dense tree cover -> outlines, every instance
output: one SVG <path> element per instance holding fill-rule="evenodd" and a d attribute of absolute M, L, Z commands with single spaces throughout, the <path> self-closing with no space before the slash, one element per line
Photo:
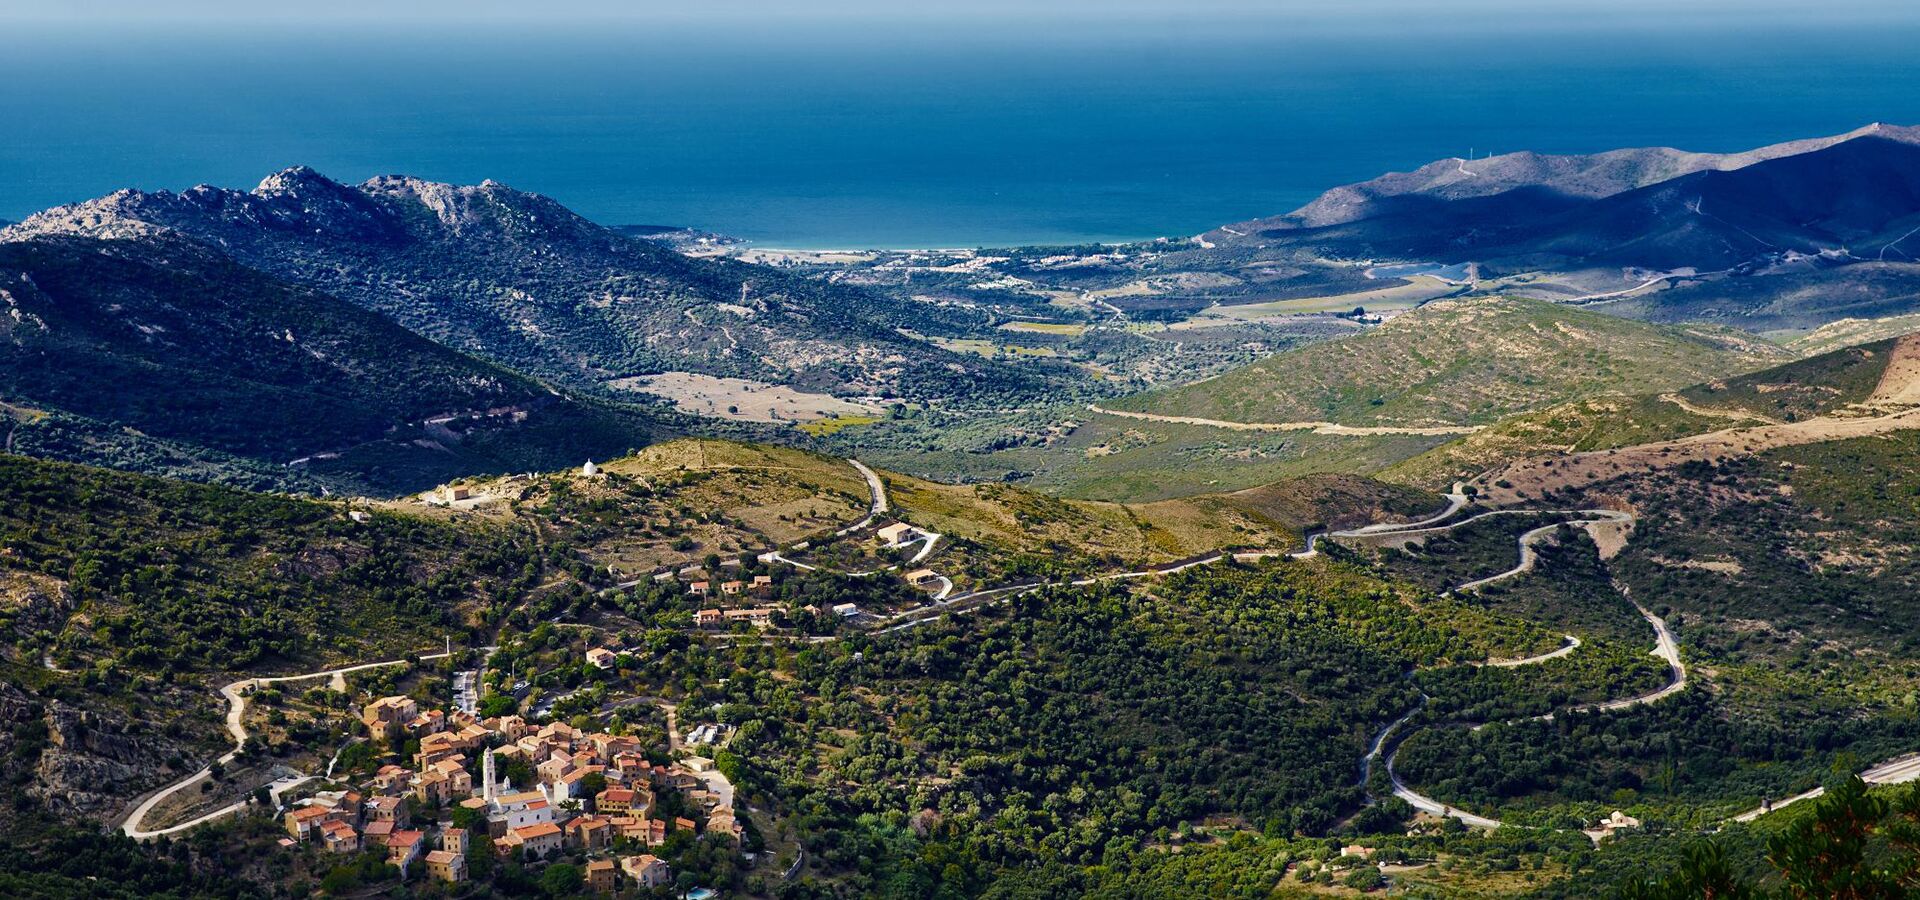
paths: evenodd
<path fill-rule="evenodd" d="M 1384 547 L 1376 551 L 1358 550 L 1362 558 L 1370 558 L 1384 573 L 1440 591 L 1509 570 L 1519 563 L 1517 541 L 1521 534 L 1554 520 L 1553 516 L 1527 513 L 1489 515 L 1448 531 L 1437 532 L 1399 547 Z"/>
<path fill-rule="evenodd" d="M 1419 722 L 1498 721 L 1644 690 L 1664 677 L 1645 625 L 1613 588 L 1591 542 L 1573 531 L 1542 549 L 1541 571 L 1480 595 L 1448 598 L 1332 560 L 1205 567 L 1134 584 L 1048 590 L 892 635 L 862 634 L 794 613 L 783 621 L 836 642 L 689 632 L 696 601 L 671 581 L 615 590 L 575 552 L 584 543 L 617 538 L 638 511 L 656 533 L 712 517 L 675 497 L 703 479 L 660 480 L 638 506 L 560 490 L 528 514 L 560 520 L 551 528 L 448 525 L 382 513 L 355 524 L 337 507 L 0 457 L 0 571 L 17 583 L 53 585 L 0 620 L 30 663 L 48 646 L 59 664 L 211 668 L 433 642 L 439 629 L 503 628 L 492 664 L 497 712 L 509 679 L 527 679 L 555 717 L 657 737 L 656 697 L 739 728 L 720 761 L 746 804 L 771 815 L 783 849 L 800 840 L 819 879 L 756 886 L 727 852 L 689 841 L 675 864 L 711 883 L 790 896 L 1249 896 L 1379 880 L 1369 865 L 1326 856 L 1351 836 L 1430 866 L 1431 878 L 1469 878 L 1480 871 L 1583 880 L 1539 889 L 1541 897 L 1569 896 L 1684 859 L 1630 837 L 1594 852 L 1577 833 L 1527 830 L 1405 838 L 1405 804 L 1366 806 L 1356 764 L 1377 729 L 1431 696 Z M 1819 692 L 1760 717 L 1743 715 L 1744 666 L 1796 652 L 1757 642 L 1737 646 L 1714 623 L 1729 613 L 1688 597 L 1669 612 L 1695 664 L 1718 667 L 1712 681 L 1653 707 L 1484 728 L 1421 728 L 1406 743 L 1397 768 L 1426 794 L 1513 821 L 1571 827 L 1623 806 L 1661 830 L 1703 826 L 1726 812 L 1805 788 L 1831 763 L 1850 768 L 1912 746 L 1920 724 L 1895 701 L 1870 711 Z M 1797 468 L 1695 467 L 1680 494 L 1800 524 L 1817 515 L 1904 541 L 1908 503 L 1897 452 L 1856 449 L 1836 458 L 1892 486 L 1879 492 Z M 1658 561 L 1759 557 L 1732 513 L 1650 501 L 1652 551 L 1632 547 L 1619 564 L 1643 584 L 1692 584 L 1709 597 L 1726 573 Z M 780 575 L 767 602 L 790 609 L 850 601 L 877 608 L 921 599 L 897 581 L 768 567 L 746 551 L 702 562 L 709 576 Z M 195 878 L 246 868 L 192 847 L 155 856 L 155 864 L 197 852 L 195 867 L 127 867 L 128 895 L 246 896 L 245 886 Z M 1779 565 L 1797 584 L 1848 579 L 1847 610 L 1901 610 L 1901 559 L 1867 569 L 1801 558 Z M 1534 654 L 1556 645 L 1563 630 L 1590 638 L 1572 656 L 1520 669 L 1471 668 L 1461 662 Z M 10 874 L 56 869 L 59 834 L 0 857 L 0 894 Z M 1522 520 L 1461 550 L 1505 569 Z M 493 886 L 502 893 L 551 893 L 538 869 L 506 864 Z M 1751 878 L 1752 838 L 1735 828 L 1723 846 L 1730 879 Z M 383 871 L 346 862 L 337 879 L 379 890 Z M 584 663 L 587 645 L 626 650 L 610 671 Z M 1865 616 L 1816 633 L 1873 636 Z M 362 687 L 445 691 L 433 676 L 423 681 Z M 29 896 L 72 896 L 52 875 Z M 63 681 L 81 700 L 97 672 Z M 1387 877 L 1417 894 L 1422 881 L 1389 869 Z M 52 629 L 77 608 L 89 628 Z M 1035 572 L 1066 562 L 1034 554 Z"/>
<path fill-rule="evenodd" d="M 1756 878 L 1738 854 L 1718 839 L 1703 839 L 1688 846 L 1679 864 L 1666 874 L 1650 879 L 1635 876 L 1615 893 L 1620 900 L 1691 900 L 1698 897 L 1719 900 L 1895 900 L 1920 893 L 1920 785 L 1912 784 L 1873 793 L 1859 777 L 1848 775 L 1830 784 L 1826 794 L 1801 809 L 1788 808 L 1786 825 L 1766 839 L 1765 852 L 1770 872 Z"/>
<path fill-rule="evenodd" d="M 335 506 L 0 455 L 0 540 L 7 548 L 0 571 L 54 580 L 63 596 L 0 613 L 0 624 L 15 641 L 29 640 L 72 660 L 108 659 L 133 670 L 243 669 L 265 661 L 364 655 L 372 644 L 397 653 L 467 629 L 463 610 L 512 600 L 542 580 L 549 560 L 505 531 L 455 528 L 416 518 L 377 514 L 355 523 Z M 75 609 L 86 611 L 84 621 L 67 617 Z"/>
<path fill-rule="evenodd" d="M 1920 722 L 1911 717 L 1871 718 L 1810 714 L 1785 722 L 1730 715 L 1710 693 L 1694 688 L 1656 704 L 1614 712 L 1568 713 L 1547 722 L 1518 722 L 1479 729 L 1426 729 L 1408 738 L 1397 759 L 1396 771 L 1427 794 L 1479 811 L 1507 810 L 1525 820 L 1530 809 L 1562 826 L 1597 817 L 1610 807 L 1646 803 L 1656 812 L 1679 822 L 1733 812 L 1806 789 L 1838 759 L 1855 766 L 1911 747 L 1920 736 Z"/>
<path fill-rule="evenodd" d="M 859 639 L 774 655 L 770 648 L 739 648 L 724 686 L 705 668 L 693 702 L 719 702 L 721 719 L 740 724 L 733 748 L 752 762 L 744 791 L 772 793 L 796 811 L 793 824 L 825 866 L 862 868 L 861 834 L 885 844 L 888 828 L 841 828 L 864 814 L 919 836 L 942 828 L 983 866 L 1025 865 L 1042 858 L 1090 862 L 1209 817 L 1229 817 L 1274 834 L 1323 833 L 1361 804 L 1357 764 L 1374 730 L 1418 701 L 1404 674 L 1413 665 L 1486 654 L 1487 643 L 1511 641 L 1514 630 L 1469 609 L 1402 590 L 1337 565 L 1284 563 L 1259 567 L 1217 566 L 1172 576 L 1149 593 L 1114 587 L 1047 591 L 1019 597 L 951 624 L 935 623 L 882 639 Z M 758 675 L 770 662 L 789 671 L 778 679 Z"/>
<path fill-rule="evenodd" d="M 1651 627 L 1615 585 L 1609 563 L 1600 560 L 1599 551 L 1585 531 L 1570 528 L 1535 546 L 1537 562 L 1533 571 L 1515 579 L 1488 585 L 1460 598 L 1464 602 L 1588 639 L 1611 640 L 1628 644 L 1644 644 L 1652 640 Z"/>
<path fill-rule="evenodd" d="M 1647 653 L 1655 638 L 1651 628 L 1613 584 L 1591 541 L 1584 532 L 1570 528 L 1540 545 L 1534 571 L 1466 594 L 1461 601 L 1527 620 L 1579 637 L 1583 643 L 1569 655 L 1520 667 L 1439 667 L 1416 672 L 1416 681 L 1431 698 L 1420 717 L 1420 722 L 1495 722 L 1542 715 L 1572 705 L 1585 705 L 1648 693 L 1667 684 L 1671 676 L 1664 661 Z"/>
<path fill-rule="evenodd" d="M 1576 833 L 1511 828 L 1490 834 L 1461 828 L 1426 829 L 1408 836 L 1401 824 L 1381 833 L 1347 829 L 1327 838 L 1264 835 L 1237 829 L 1198 829 L 1147 845 L 1117 840 L 1108 843 L 1094 860 L 1074 861 L 1056 857 L 1002 861 L 981 855 L 981 844 L 950 823 L 927 815 L 912 817 L 814 810 L 806 822 L 823 836 L 813 847 L 811 858 L 836 868 L 835 878 L 784 883 L 774 894 L 784 900 L 865 897 L 991 898 L 1001 900 L 1083 897 L 1117 900 L 1183 897 L 1259 898 L 1312 896 L 1376 863 L 1418 867 L 1377 882 L 1391 886 L 1390 896 L 1436 897 L 1466 895 L 1507 873 L 1528 872 L 1522 882 L 1543 882 L 1590 868 L 1595 856 L 1587 839 Z M 1374 850 L 1371 860 L 1341 856 L 1341 847 L 1355 842 Z M 1457 891 L 1434 890 L 1435 883 L 1462 885 Z"/>
<path fill-rule="evenodd" d="M 0 840 L 0 896 L 25 900 L 202 900 L 248 900 L 272 896 L 269 890 L 233 875 L 245 865 L 214 832 L 153 847 L 143 847 L 125 836 L 54 822 L 16 803 L 6 814 L 10 817 L 5 840 Z"/>
<path fill-rule="evenodd" d="M 4 442 L 12 452 L 43 459 L 99 465 L 119 470 L 259 491 L 285 491 L 314 495 L 346 487 L 314 474 L 308 467 L 286 467 L 282 461 L 258 460 L 213 449 L 185 441 L 163 439 L 102 421 L 42 407 L 28 409 L 0 403 L 0 428 L 6 429 Z"/>
<path fill-rule="evenodd" d="M 1666 663 L 1646 652 L 1653 639 L 1650 630 L 1645 644 L 1637 646 L 1615 641 L 1587 642 L 1566 656 L 1520 667 L 1491 667 L 1451 666 L 1420 671 L 1415 680 L 1431 699 L 1420 715 L 1423 721 L 1483 723 L 1543 715 L 1569 706 L 1589 704 L 1648 693 L 1666 685 L 1670 677 Z"/>
<path fill-rule="evenodd" d="M 1738 658 L 1778 658 L 1811 653 L 1813 648 L 1792 638 L 1795 632 L 1906 653 L 1920 650 L 1920 636 L 1910 626 L 1920 607 L 1920 519 L 1920 438 L 1908 434 L 1783 449 L 1758 458 L 1682 465 L 1655 481 L 1635 479 L 1620 486 L 1640 511 L 1634 539 L 1616 565 L 1635 594 L 1688 614 L 1683 641 Z M 1767 622 L 1767 629 L 1730 629 L 1728 622 Z M 1722 570 L 1676 563 L 1717 562 Z"/>

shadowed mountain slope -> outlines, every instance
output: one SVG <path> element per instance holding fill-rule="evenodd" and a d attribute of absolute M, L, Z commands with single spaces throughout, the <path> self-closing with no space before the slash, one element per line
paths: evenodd
<path fill-rule="evenodd" d="M 68 413 L 127 433 L 281 465 L 304 456 L 339 465 L 385 489 L 406 489 L 417 483 L 400 471 L 418 464 L 429 477 L 505 466 L 576 463 L 580 454 L 617 452 L 650 442 L 658 427 L 645 413 L 590 406 L 555 393 L 534 380 L 431 342 L 374 313 L 311 289 L 286 284 L 185 239 L 154 235 L 124 241 L 53 235 L 0 243 L 0 400 Z M 474 453 L 504 433 L 539 430 L 563 421 L 568 424 L 550 445 Z M 335 461 L 380 443 L 389 443 L 385 464 L 364 467 Z"/>
<path fill-rule="evenodd" d="M 56 232 L 134 238 L 168 230 L 211 244 L 251 266 L 377 311 L 429 338 L 537 375 L 585 386 L 638 374 L 677 370 L 760 379 L 839 394 L 966 395 L 1026 382 L 1028 376 L 903 337 L 897 327 L 935 332 L 970 313 L 948 307 L 904 308 L 865 292 L 736 261 L 691 259 L 656 243 L 629 237 L 587 221 L 548 198 L 495 184 L 456 186 L 391 175 L 348 187 L 303 167 L 270 175 L 251 193 L 204 186 L 177 193 L 127 191 L 34 215 L 5 233 L 12 237 Z"/>

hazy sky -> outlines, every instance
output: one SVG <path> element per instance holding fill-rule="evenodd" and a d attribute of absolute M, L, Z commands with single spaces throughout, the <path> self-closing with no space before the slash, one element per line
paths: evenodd
<path fill-rule="evenodd" d="M 970 19 L 999 24 L 1041 20 L 1105 21 L 1214 18 L 1283 20 L 1302 24 L 1406 29 L 1438 25 L 1565 26 L 1591 22 L 1645 27 L 1758 26 L 1799 22 L 1920 19 L 1913 0 L 1831 0 L 1815 4 L 1797 0 L 1330 0 L 676 0 L 542 0 L 328 0 L 322 4 L 249 0 L 0 0 L 0 21 L 98 25 L 154 23 L 350 23 L 415 21 L 444 23 L 531 22 L 554 24 L 624 21 L 783 19 L 906 21 L 917 19 Z"/>

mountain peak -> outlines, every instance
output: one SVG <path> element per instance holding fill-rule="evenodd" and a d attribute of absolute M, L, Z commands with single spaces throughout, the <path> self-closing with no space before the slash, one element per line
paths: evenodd
<path fill-rule="evenodd" d="M 335 192 L 346 190 L 345 186 L 328 178 L 312 168 L 304 165 L 296 165 L 279 171 L 264 178 L 252 193 L 258 196 L 295 195 L 316 190 Z"/>

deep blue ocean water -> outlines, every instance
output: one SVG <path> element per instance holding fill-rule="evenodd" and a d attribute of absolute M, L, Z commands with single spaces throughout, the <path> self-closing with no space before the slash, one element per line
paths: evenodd
<path fill-rule="evenodd" d="M 1920 21 L 1913 27 L 1690 27 L 1686 29 L 1435 31 L 1352 28 L 1304 32 L 1272 27 L 1045 30 L 826 26 L 519 29 L 479 32 L 405 25 L 326 31 L 0 29 L 0 219 L 126 187 L 181 189 L 201 182 L 247 188 L 275 169 L 304 163 L 344 181 L 393 172 L 467 183 L 489 178 L 550 195 L 602 223 L 691 225 L 785 247 L 954 246 L 1106 240 L 1195 233 L 1219 223 L 1288 211 L 1327 187 L 1449 156 L 1521 149 L 1573 153 L 1651 144 L 1720 151 L 1846 130 L 1873 121 L 1920 122 Z"/>

